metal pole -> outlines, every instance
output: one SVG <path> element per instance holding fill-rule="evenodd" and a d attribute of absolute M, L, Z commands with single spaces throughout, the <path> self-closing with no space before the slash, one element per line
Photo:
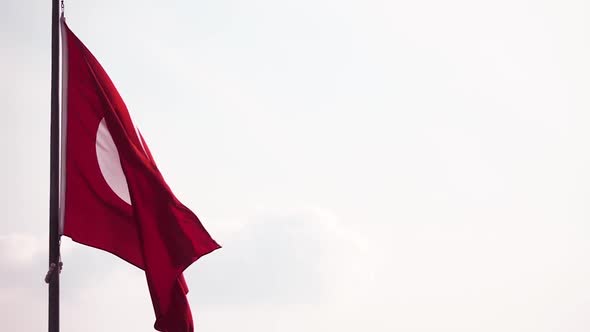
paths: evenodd
<path fill-rule="evenodd" d="M 49 252 L 49 260 L 50 272 L 48 275 L 49 290 L 48 288 L 48 332 L 59 332 L 59 269 L 60 271 L 59 224 L 59 143 L 60 132 L 59 129 L 59 62 L 59 22 L 60 0 L 52 0 L 52 15 L 51 36 L 52 40 L 51 59 L 51 109 L 50 132 L 50 185 Z"/>

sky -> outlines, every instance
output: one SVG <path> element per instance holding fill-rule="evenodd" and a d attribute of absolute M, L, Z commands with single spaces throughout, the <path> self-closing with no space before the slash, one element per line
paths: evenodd
<path fill-rule="evenodd" d="M 197 332 L 274 331 L 527 332 L 584 332 L 590 330 L 590 111 L 590 6 L 587 1 L 345 0 L 289 0 L 105 1 L 71 0 L 65 2 L 67 23 L 96 56 L 112 78 L 151 149 L 166 180 L 183 203 L 192 209 L 223 248 L 194 263 L 185 273 Z M 47 271 L 49 172 L 50 62 L 50 1 L 26 0 L 2 4 L 0 68 L 0 142 L 4 157 L 0 167 L 0 206 L 4 214 L 0 221 L 0 319 L 5 330 L 29 332 L 47 329 L 47 288 L 42 279 Z M 62 239 L 61 331 L 152 331 L 155 319 L 144 274 L 115 256 Z"/>

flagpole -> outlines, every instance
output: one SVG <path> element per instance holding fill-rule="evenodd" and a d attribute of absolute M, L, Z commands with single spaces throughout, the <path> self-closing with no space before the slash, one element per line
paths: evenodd
<path fill-rule="evenodd" d="M 50 178 L 49 245 L 49 271 L 45 281 L 49 283 L 48 292 L 48 332 L 59 332 L 59 272 L 60 268 L 59 231 L 59 138 L 60 135 L 59 126 L 60 119 L 59 112 L 59 22 L 60 0 L 52 0 L 52 13 L 51 38 L 52 42 L 51 57 L 51 109 L 50 132 Z"/>

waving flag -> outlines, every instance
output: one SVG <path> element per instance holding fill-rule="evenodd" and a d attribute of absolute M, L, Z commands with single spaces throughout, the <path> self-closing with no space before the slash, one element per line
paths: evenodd
<path fill-rule="evenodd" d="M 143 137 L 132 121 L 124 102 L 105 71 L 92 54 L 64 23 L 62 31 L 64 48 L 62 156 L 61 215 L 60 232 L 77 242 L 107 251 L 144 270 L 156 317 L 155 329 L 167 332 L 193 331 L 192 317 L 186 296 L 188 291 L 182 273 L 194 261 L 220 247 L 210 236 L 197 217 L 177 199 L 161 175 Z"/>

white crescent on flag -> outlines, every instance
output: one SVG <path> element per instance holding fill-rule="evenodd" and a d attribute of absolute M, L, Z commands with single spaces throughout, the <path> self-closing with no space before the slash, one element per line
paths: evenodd
<path fill-rule="evenodd" d="M 127 181 L 124 172 L 122 168 L 118 150 L 108 129 L 105 119 L 103 118 L 100 122 L 96 135 L 96 155 L 100 170 L 106 182 L 113 192 L 127 204 L 132 205 Z"/>

